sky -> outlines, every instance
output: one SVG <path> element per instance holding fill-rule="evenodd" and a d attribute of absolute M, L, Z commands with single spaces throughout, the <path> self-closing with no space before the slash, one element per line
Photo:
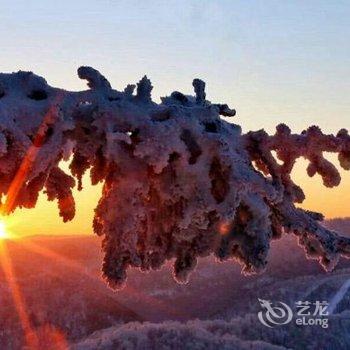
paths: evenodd
<path fill-rule="evenodd" d="M 294 132 L 299 132 L 311 125 L 318 124 L 324 132 L 335 133 L 342 127 L 349 128 L 350 104 L 350 1 L 233 1 L 126 1 L 86 0 L 6 1 L 0 0 L 0 72 L 29 70 L 45 77 L 51 85 L 72 90 L 85 89 L 85 83 L 77 78 L 76 69 L 82 65 L 89 65 L 101 71 L 116 89 L 122 89 L 129 83 L 135 83 L 146 73 L 154 85 L 153 96 L 156 100 L 174 90 L 192 93 L 192 78 L 201 78 L 207 82 L 207 98 L 214 102 L 227 103 L 239 112 L 232 122 L 240 124 L 244 131 L 264 128 L 271 133 L 279 122 L 287 123 Z M 91 234 L 93 211 L 101 191 L 101 187 L 90 187 L 87 176 L 84 180 L 85 190 L 76 194 L 77 210 L 76 219 L 63 225 L 57 213 L 56 203 L 50 202 L 41 194 L 37 208 L 29 210 L 18 210 L 6 221 L 16 235 L 49 234 Z M 299 161 L 293 177 L 304 188 L 307 198 L 302 207 L 325 213 L 327 218 L 350 216 L 350 173 L 343 173 L 342 185 L 335 189 L 324 189 L 320 177 L 308 178 L 305 172 L 306 161 Z"/>

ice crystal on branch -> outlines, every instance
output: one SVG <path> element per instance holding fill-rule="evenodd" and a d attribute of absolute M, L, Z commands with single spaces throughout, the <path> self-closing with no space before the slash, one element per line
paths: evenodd
<path fill-rule="evenodd" d="M 17 207 L 34 207 L 40 191 L 46 192 L 49 200 L 57 200 L 60 213 L 64 221 L 71 220 L 76 212 L 71 189 L 76 185 L 81 189 L 81 178 L 86 171 L 90 170 L 92 184 L 103 183 L 103 192 L 95 211 L 94 232 L 103 237 L 104 262 L 103 273 L 110 285 L 118 289 L 125 282 L 128 267 L 138 267 L 144 270 L 160 268 L 167 260 L 174 259 L 174 276 L 180 282 L 186 281 L 190 271 L 194 269 L 198 257 L 214 254 L 219 260 L 236 258 L 244 267 L 246 273 L 261 271 L 266 265 L 270 241 L 285 232 L 292 232 L 298 236 L 308 255 L 319 258 L 326 269 L 332 268 L 340 255 L 350 257 L 350 240 L 324 228 L 321 223 L 322 215 L 297 208 L 295 204 L 304 201 L 304 191 L 290 179 L 292 170 L 297 158 L 304 157 L 309 161 L 308 176 L 321 175 L 325 186 L 332 187 L 340 184 L 340 176 L 334 165 L 324 158 L 323 152 L 338 153 L 340 164 L 346 170 L 350 170 L 350 137 L 344 128 L 336 136 L 323 134 L 318 127 L 312 126 L 300 135 L 293 134 L 285 124 L 277 126 L 275 134 L 270 136 L 263 130 L 242 134 L 240 127 L 221 118 L 235 115 L 235 111 L 224 104 L 212 104 L 206 100 L 205 83 L 197 78 L 193 82 L 195 97 L 176 91 L 157 104 L 151 100 L 152 84 L 146 76 L 138 83 L 134 94 L 135 85 L 128 85 L 123 92 L 112 89 L 106 78 L 90 67 L 79 67 L 79 77 L 88 81 L 89 90 L 78 92 L 70 92 L 49 86 L 44 79 L 28 72 L 0 75 L 0 192 L 3 198 L 2 211 L 9 214 Z M 70 174 L 66 174 L 59 166 L 59 161 L 71 157 Z"/>

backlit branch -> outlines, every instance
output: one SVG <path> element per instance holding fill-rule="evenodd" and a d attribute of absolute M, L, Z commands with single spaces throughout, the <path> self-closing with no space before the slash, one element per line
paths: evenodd
<path fill-rule="evenodd" d="M 198 257 L 213 254 L 220 260 L 235 258 L 243 264 L 245 273 L 260 271 L 265 267 L 271 239 L 280 237 L 283 232 L 294 232 L 310 256 L 318 257 L 326 268 L 332 268 L 340 255 L 349 256 L 350 240 L 326 229 L 321 225 L 322 215 L 296 208 L 294 204 L 304 201 L 304 193 L 292 180 L 290 174 L 297 159 L 304 156 L 309 162 L 308 175 L 321 175 L 325 186 L 332 187 L 340 184 L 340 175 L 334 166 L 323 157 L 323 152 L 337 152 L 342 168 L 350 170 L 350 137 L 344 128 L 336 136 L 324 135 L 318 127 L 311 127 L 300 135 L 293 134 L 285 124 L 278 125 L 275 135 L 270 136 L 263 130 L 243 135 L 239 126 L 225 121 L 220 116 L 234 116 L 236 112 L 224 104 L 213 104 L 206 100 L 205 83 L 197 78 L 193 82 L 195 97 L 176 91 L 157 104 L 151 100 L 152 84 L 146 76 L 136 85 L 128 85 L 122 92 L 112 89 L 110 83 L 97 71 L 89 67 L 81 67 L 78 71 L 79 77 L 88 81 L 89 91 L 70 92 L 49 86 L 44 79 L 28 72 L 0 75 L 0 192 L 3 198 L 2 211 L 9 214 L 17 207 L 34 207 L 40 191 L 45 190 L 49 200 L 57 200 L 60 213 L 64 221 L 71 220 L 76 212 L 72 190 L 76 183 L 81 190 L 81 178 L 86 171 L 90 170 L 92 184 L 103 183 L 103 192 L 95 211 L 94 232 L 103 237 L 104 262 L 103 273 L 111 286 L 118 288 L 124 284 L 128 267 L 138 267 L 143 270 L 156 269 L 162 266 L 166 260 L 174 259 L 174 276 L 179 281 L 186 281 L 190 271 L 194 269 Z M 59 168 L 59 162 L 64 159 L 71 159 L 69 175 Z"/>

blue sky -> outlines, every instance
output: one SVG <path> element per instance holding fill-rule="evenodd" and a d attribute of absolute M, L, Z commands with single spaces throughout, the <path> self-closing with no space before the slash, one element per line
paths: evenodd
<path fill-rule="evenodd" d="M 311 124 L 317 123 L 326 130 L 334 132 L 348 122 L 350 109 L 349 95 L 350 91 L 350 1 L 107 1 L 103 0 L 97 1 L 4 1 L 0 0 L 1 9 L 0 18 L 1 48 L 0 71 L 32 70 L 44 76 L 52 84 L 71 89 L 80 89 L 85 85 L 76 78 L 76 68 L 81 64 L 91 65 L 102 71 L 116 88 L 122 88 L 128 83 L 136 81 L 146 73 L 154 83 L 154 94 L 156 98 L 177 89 L 186 92 L 191 92 L 191 80 L 195 77 L 202 77 L 207 83 L 208 98 L 214 101 L 227 102 L 238 109 L 237 121 L 246 129 L 264 127 L 270 130 L 282 119 L 298 131 Z"/>

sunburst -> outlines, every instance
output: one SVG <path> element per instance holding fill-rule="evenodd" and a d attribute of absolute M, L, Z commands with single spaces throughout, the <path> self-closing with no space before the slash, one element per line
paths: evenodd
<path fill-rule="evenodd" d="M 2 221 L 0 221 L 0 238 L 1 240 L 5 239 L 9 239 L 10 237 L 10 235 L 8 231 L 4 222 Z"/>

